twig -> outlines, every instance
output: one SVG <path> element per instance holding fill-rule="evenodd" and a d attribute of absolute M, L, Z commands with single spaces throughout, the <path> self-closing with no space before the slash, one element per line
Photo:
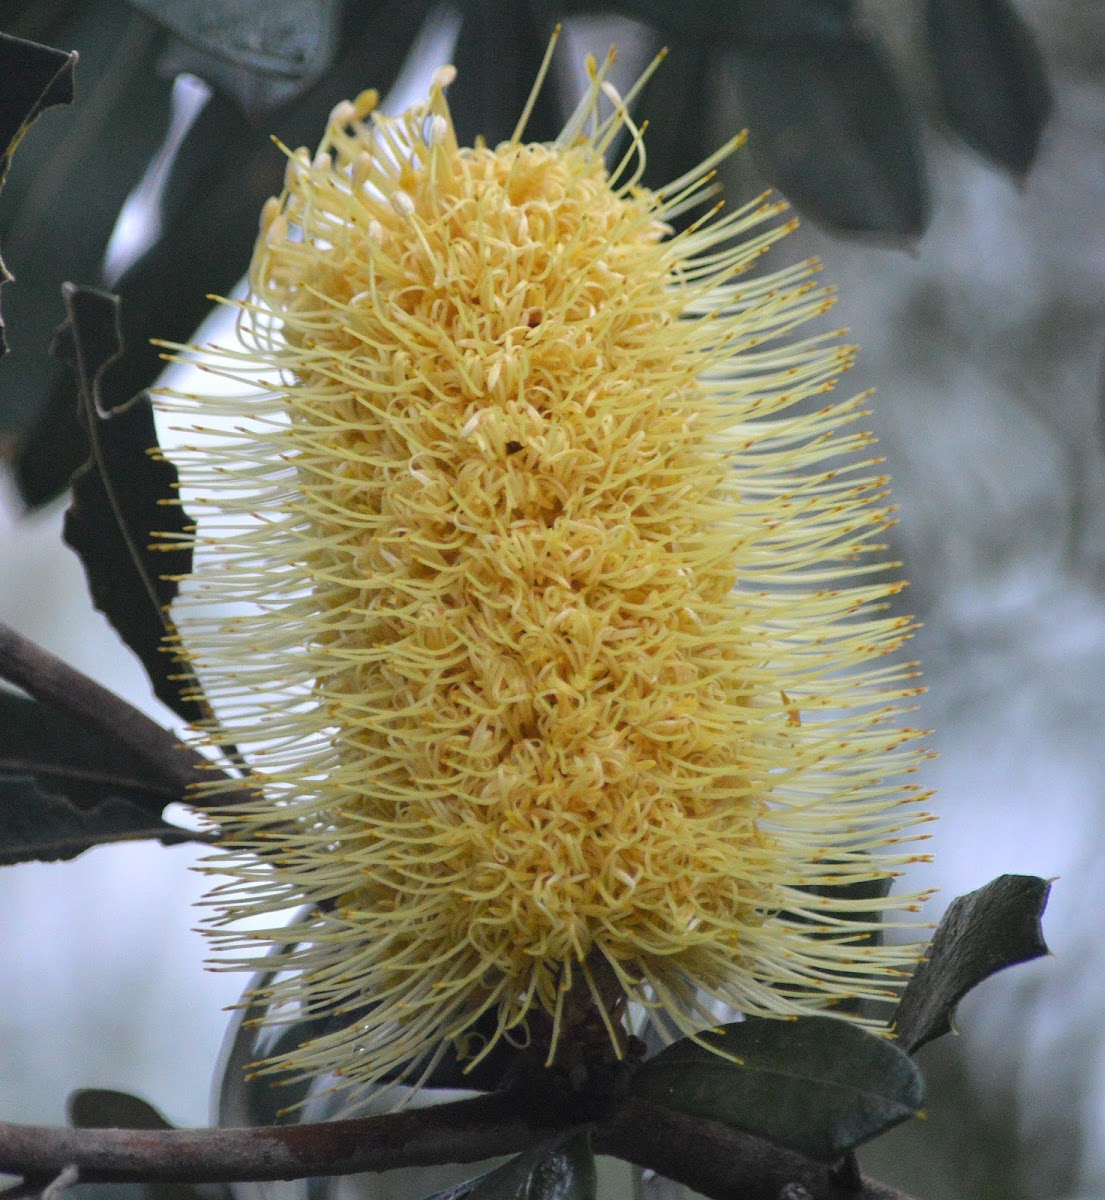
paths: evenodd
<path fill-rule="evenodd" d="M 415 1111 L 367 1118 L 307 1125 L 227 1129 L 159 1130 L 73 1129 L 0 1123 L 0 1172 L 48 1176 L 75 1162 L 84 1182 L 208 1182 L 295 1179 L 452 1162 L 474 1162 L 500 1154 L 523 1151 L 536 1145 L 552 1131 L 529 1122 L 519 1110 L 517 1099 L 501 1093 Z"/>
<path fill-rule="evenodd" d="M 117 745 L 146 764 L 157 781 L 172 787 L 184 799 L 186 790 L 193 784 L 208 784 L 219 775 L 229 778 L 213 763 L 128 702 L 8 626 L 0 622 L 0 677 Z M 197 797 L 193 792 L 185 799 L 195 807 L 204 807 L 203 792 Z M 220 791 L 216 799 L 219 804 L 233 803 L 233 794 Z"/>
<path fill-rule="evenodd" d="M 468 1163 L 534 1148 L 561 1127 L 539 1122 L 525 1101 L 508 1092 L 403 1113 L 311 1125 L 199 1130 L 76 1130 L 0 1123 L 0 1172 L 46 1177 L 74 1163 L 83 1182 L 224 1182 L 306 1178 L 450 1163 Z M 777 1200 L 788 1194 L 810 1200 L 911 1200 L 906 1194 L 867 1178 L 845 1184 L 830 1168 L 730 1128 L 630 1098 L 594 1126 L 594 1149 L 656 1171 L 717 1200 Z"/>
<path fill-rule="evenodd" d="M 594 1151 L 618 1157 L 653 1170 L 716 1200 L 786 1200 L 790 1196 L 807 1200 L 913 1200 L 907 1194 L 872 1179 L 843 1180 L 830 1167 L 746 1133 L 710 1120 L 693 1117 L 629 1096 L 611 1116 L 595 1128 Z"/>
<path fill-rule="evenodd" d="M 41 1194 L 41 1200 L 59 1200 L 68 1188 L 79 1182 L 80 1176 L 79 1170 L 74 1164 L 70 1163 L 62 1169 L 58 1175 L 44 1188 Z"/>

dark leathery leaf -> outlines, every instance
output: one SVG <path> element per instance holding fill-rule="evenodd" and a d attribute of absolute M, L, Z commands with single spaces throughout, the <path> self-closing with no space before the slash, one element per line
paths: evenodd
<path fill-rule="evenodd" d="M 193 840 L 195 835 L 152 816 L 147 808 L 121 798 L 106 799 L 89 808 L 80 808 L 62 796 L 51 795 L 40 790 L 30 777 L 0 776 L 0 866 L 31 861 L 54 861 L 71 859 L 95 846 L 109 843 L 156 838 L 167 846 Z"/>
<path fill-rule="evenodd" d="M 385 93 L 399 73 L 428 5 L 427 0 L 393 0 L 379 8 L 358 6 L 348 14 L 340 60 L 292 104 L 285 105 L 258 126 L 245 117 L 236 103 L 216 92 L 191 126 L 173 160 L 165 187 L 161 239 L 129 268 L 113 287 L 121 298 L 122 353 L 104 372 L 103 383 L 110 395 L 124 399 L 153 386 L 164 364 L 150 339 L 186 344 L 211 310 L 210 293 L 229 295 L 248 267 L 262 204 L 281 190 L 285 161 L 269 134 L 291 147 L 316 144 L 333 104 L 362 90 L 369 81 Z M 28 502 L 39 503 L 64 489 L 73 470 L 85 459 L 80 446 L 72 446 L 71 385 L 63 379 L 50 399 L 53 422 L 37 440 L 35 462 L 19 482 Z M 57 443 L 67 438 L 63 462 Z"/>
<path fill-rule="evenodd" d="M 530 93 L 548 43 L 551 27 L 537 19 L 535 8 L 505 0 L 469 0 L 463 7 L 463 21 L 453 60 L 458 70 L 457 80 L 448 93 L 450 106 L 460 143 L 470 145 L 477 136 L 483 136 L 491 146 L 510 137 Z M 527 141 L 553 140 L 559 132 L 564 120 L 552 86 L 544 86 L 540 92 L 525 131 Z"/>
<path fill-rule="evenodd" d="M 96 1088 L 83 1088 L 75 1091 L 69 1095 L 66 1105 L 69 1122 L 74 1128 L 171 1129 L 172 1125 L 162 1113 L 146 1101 L 134 1095 L 114 1089 Z"/>
<path fill-rule="evenodd" d="M 122 796 L 146 809 L 150 815 L 157 818 L 168 803 L 185 800 L 182 789 L 172 787 L 167 781 L 154 777 L 148 765 L 104 737 L 44 703 L 0 687 L 0 774 L 32 776 L 42 791 L 63 796 L 81 808 L 89 808 L 106 798 Z"/>
<path fill-rule="evenodd" d="M 191 525 L 176 499 L 177 472 L 171 463 L 149 452 L 158 446 L 149 396 L 142 393 L 118 407 L 105 406 L 100 375 L 121 352 L 117 297 L 99 290 L 66 285 L 65 294 L 68 319 L 59 329 L 54 353 L 72 366 L 77 378 L 82 415 L 90 446 L 89 459 L 73 478 L 72 501 L 65 518 L 64 539 L 81 557 L 94 603 L 143 663 L 157 697 L 186 721 L 198 720 L 207 714 L 204 705 L 192 697 L 196 684 L 164 648 L 164 638 L 175 632 L 166 611 L 179 589 L 175 577 L 190 572 L 191 548 L 174 544 L 169 550 L 150 549 L 162 533 L 178 537 Z"/>
<path fill-rule="evenodd" d="M 725 1058 L 686 1038 L 644 1063 L 632 1081 L 631 1091 L 649 1101 L 696 1116 L 714 1120 L 769 1139 L 821 1162 L 833 1162 L 854 1147 L 917 1113 L 923 1101 L 923 1081 L 915 1065 L 896 1045 L 847 1022 L 826 1017 L 810 1017 L 789 1021 L 751 1017 L 702 1038 L 733 1058 Z"/>
<path fill-rule="evenodd" d="M 893 1020 L 896 1039 L 910 1053 L 952 1030 L 956 1005 L 970 990 L 1000 970 L 1048 954 L 1040 922 L 1050 891 L 1050 882 L 1035 876 L 1006 874 L 952 902 L 934 935 L 924 961 L 919 965 L 903 993 Z"/>
<path fill-rule="evenodd" d="M 70 1093 L 66 1106 L 70 1124 L 76 1128 L 93 1129 L 169 1130 L 174 1127 L 162 1113 L 150 1103 L 135 1095 L 115 1089 L 99 1088 L 83 1088 Z M 114 1194 L 120 1200 L 133 1194 L 137 1200 L 234 1200 L 228 1185 L 204 1185 L 200 1187 L 180 1183 L 148 1182 L 140 1185 L 115 1185 Z M 107 1185 L 99 1185 L 104 1191 L 105 1200 Z"/>
<path fill-rule="evenodd" d="M 1041 53 L 1031 32 L 1007 0 L 927 0 L 926 24 L 940 108 L 947 123 L 971 147 L 1020 179 L 1027 173 L 1037 153 L 1043 129 L 1052 108 L 1052 95 Z"/>
<path fill-rule="evenodd" d="M 929 197 L 916 116 L 877 49 L 858 36 L 854 41 L 787 45 L 741 50 L 735 57 L 736 81 L 744 100 L 752 153 L 764 176 L 808 216 L 833 231 L 874 234 L 893 239 L 917 238 L 929 221 Z"/>

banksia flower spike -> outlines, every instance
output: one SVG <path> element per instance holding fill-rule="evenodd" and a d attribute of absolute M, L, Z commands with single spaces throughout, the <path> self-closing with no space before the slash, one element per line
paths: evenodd
<path fill-rule="evenodd" d="M 823 1013 L 843 998 L 887 996 L 915 951 L 867 937 L 919 897 L 859 900 L 832 890 L 894 876 L 915 854 L 916 790 L 900 781 L 921 756 L 900 717 L 916 688 L 913 666 L 889 661 L 911 629 L 885 602 L 904 585 L 887 579 L 878 538 L 891 520 L 870 436 L 858 430 L 865 398 L 829 402 L 827 394 L 853 354 L 835 335 L 790 336 L 831 304 L 811 261 L 756 276 L 746 272 L 789 227 L 765 198 L 728 213 L 712 201 L 714 168 L 741 139 L 658 192 L 639 185 L 646 149 L 626 105 L 592 63 L 590 88 L 555 144 L 525 144 L 522 129 L 496 148 L 459 148 L 444 93 L 453 71 L 438 71 L 426 102 L 393 119 L 376 113 L 373 92 L 335 107 L 318 154 L 289 153 L 284 194 L 268 202 L 239 320 L 240 347 L 197 351 L 205 370 L 255 387 L 223 398 L 169 394 L 176 410 L 229 417 L 231 429 L 180 455 L 184 484 L 218 518 L 199 527 L 195 578 L 183 601 L 184 645 L 224 722 L 210 737 L 243 748 L 257 799 L 221 810 L 214 936 L 233 966 L 257 965 L 256 951 L 287 941 L 275 914 L 306 902 L 312 914 L 270 964 L 281 971 L 264 994 L 275 1016 L 331 1015 L 332 1029 L 263 1069 L 337 1075 L 356 1092 L 398 1072 L 415 1082 L 450 1045 L 471 1063 L 503 1039 L 521 1043 L 540 1026 L 551 1063 L 565 1037 L 567 995 L 589 995 L 619 1053 L 623 1003 L 643 1004 L 669 1037 L 710 1026 L 712 1001 L 768 1017 Z M 676 235 L 670 222 L 688 211 L 698 219 Z"/>

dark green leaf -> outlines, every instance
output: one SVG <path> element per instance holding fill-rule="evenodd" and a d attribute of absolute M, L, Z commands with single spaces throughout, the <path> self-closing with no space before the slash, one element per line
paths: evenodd
<path fill-rule="evenodd" d="M 273 1053 L 277 1046 L 290 1049 L 310 1037 L 328 1031 L 328 1019 L 304 1020 L 280 1030 L 272 1037 L 273 1027 L 263 1023 L 269 1008 L 256 997 L 270 987 L 278 972 L 262 969 L 251 976 L 224 1034 L 216 1070 L 216 1121 L 223 1127 L 243 1126 L 248 1127 L 298 1121 L 302 1110 L 288 1111 L 307 1097 L 314 1080 L 255 1074 L 253 1069 L 258 1062 Z M 316 913 L 312 906 L 305 906 L 297 912 L 287 927 L 287 941 L 273 945 L 269 957 L 278 958 L 297 944 L 297 933 L 310 925 Z"/>
<path fill-rule="evenodd" d="M 688 42 L 671 39 L 665 60 L 640 100 L 638 115 L 648 119 L 646 138 L 647 156 L 643 184 L 657 190 L 690 171 L 716 150 L 719 144 L 735 131 L 730 128 L 720 128 L 709 120 L 703 105 L 703 95 L 724 70 L 723 49 L 712 39 Z M 697 209 L 677 219 L 676 225 L 687 224 L 701 216 Z"/>
<path fill-rule="evenodd" d="M 596 1172 L 589 1131 L 583 1130 L 569 1130 L 540 1146 L 481 1176 L 435 1195 L 427 1200 L 596 1200 Z"/>
<path fill-rule="evenodd" d="M 259 1086 L 250 1069 L 260 1056 L 256 1049 L 260 1031 L 257 1025 L 267 1008 L 256 1000 L 257 993 L 272 983 L 277 972 L 261 970 L 252 975 L 244 991 L 241 1002 L 231 1010 L 230 1020 L 224 1032 L 215 1073 L 215 1121 L 222 1127 L 254 1126 L 276 1122 L 279 1110 L 295 1100 L 284 1102 L 275 1095 L 275 1086 Z M 295 944 L 294 930 L 309 918 L 311 908 L 303 908 L 288 926 L 289 937 L 286 943 L 274 944 L 271 955 L 282 954 Z"/>
<path fill-rule="evenodd" d="M 79 808 L 68 800 L 41 792 L 30 777 L 0 776 L 0 866 L 29 861 L 55 861 L 73 858 L 94 846 L 108 843 L 155 838 L 167 846 L 193 840 L 194 835 L 158 819 L 145 807 L 124 799 L 107 799 L 87 809 Z"/>
<path fill-rule="evenodd" d="M 277 106 L 293 100 L 328 69 L 337 50 L 342 0 L 129 0 L 135 6 L 170 30 L 179 41 L 167 53 L 172 72 L 192 72 L 235 100 L 245 113 L 256 117 Z"/>
<path fill-rule="evenodd" d="M 736 80 L 744 100 L 752 153 L 764 176 L 813 219 L 832 230 L 881 234 L 897 238 L 920 236 L 929 220 L 929 201 L 916 117 L 880 54 L 870 43 L 858 37 L 851 42 L 805 43 L 741 50 L 736 57 Z"/>
<path fill-rule="evenodd" d="M 697 75 L 671 90 L 660 76 L 668 106 L 678 109 L 687 95 L 697 107 L 682 120 L 680 132 L 689 144 L 701 137 L 709 116 L 704 100 L 715 62 L 727 62 L 741 96 L 753 154 L 763 176 L 820 224 L 836 231 L 874 233 L 896 239 L 920 236 L 929 220 L 929 201 L 917 116 L 876 46 L 863 33 L 849 0 L 737 0 L 721 5 L 705 0 L 672 4 L 664 0 L 618 0 L 607 6 L 653 27 L 672 49 L 701 65 Z M 671 157 L 663 131 L 666 114 L 646 112 L 660 124 L 661 158 Z M 567 11 L 581 13 L 594 8 L 583 0 L 568 0 Z M 664 181 L 650 172 L 653 184 Z"/>
<path fill-rule="evenodd" d="M 1007 0 L 927 0 L 926 20 L 940 105 L 946 122 L 974 149 L 1018 177 L 1025 176 L 1036 154 L 1042 130 L 1052 107 L 1051 93 L 1041 54 L 1030 31 Z"/>
<path fill-rule="evenodd" d="M 307 1098 L 316 1080 L 294 1072 L 283 1074 L 257 1073 L 254 1069 L 259 1062 L 297 1049 L 310 1039 L 340 1030 L 350 1019 L 319 1017 L 280 1027 L 273 1037 L 271 1027 L 258 1028 L 255 1022 L 266 1014 L 265 1005 L 249 1004 L 249 999 L 256 988 L 271 983 L 274 973 L 262 973 L 252 978 L 243 995 L 244 1008 L 235 1015 L 225 1035 L 217 1077 L 219 1081 L 219 1121 L 225 1125 L 260 1126 L 295 1122 L 301 1119 L 302 1109 L 297 1107 Z"/>
<path fill-rule="evenodd" d="M 685 1038 L 644 1064 L 633 1079 L 632 1092 L 648 1100 L 699 1117 L 708 1118 L 769 1139 L 820 1161 L 833 1162 L 853 1147 L 916 1114 L 923 1102 L 923 1083 L 918 1069 L 898 1047 L 853 1025 L 826 1016 L 787 1021 L 752 1018 L 723 1027 L 720 1033 L 704 1035 L 704 1041 L 741 1060 L 740 1066 Z"/>
<path fill-rule="evenodd" d="M 32 124 L 44 110 L 54 106 L 71 104 L 73 97 L 73 72 L 77 59 L 76 55 L 0 33 L 0 162 L 0 188 L 5 181 L 13 154 Z M 0 286 L 13 279 L 0 256 Z M 3 321 L 0 319 L 0 354 L 7 352 Z"/>
<path fill-rule="evenodd" d="M 149 816 L 157 818 L 167 803 L 183 800 L 182 792 L 152 774 L 148 765 L 89 729 L 42 703 L 0 688 L 0 774 L 31 776 L 42 791 L 64 797 L 79 807 L 86 809 L 107 798 L 124 797 L 146 810 Z"/>
<path fill-rule="evenodd" d="M 494 1091 L 501 1086 L 505 1077 L 517 1061 L 521 1052 L 501 1037 L 493 1049 L 470 1070 L 465 1069 L 469 1062 L 458 1058 L 455 1046 L 451 1043 L 422 1086 L 428 1088 Z M 496 1033 L 497 1013 L 488 1012 L 470 1028 L 479 1045 L 479 1039 L 490 1040 Z"/>
<path fill-rule="evenodd" d="M 476 136 L 483 136 L 491 146 L 510 137 L 531 91 L 552 32 L 552 24 L 539 20 L 531 7 L 506 0 L 468 0 L 463 6 L 463 22 L 454 58 L 459 77 L 449 93 L 450 107 L 461 144 L 471 144 Z M 554 88 L 546 85 L 539 95 L 525 133 L 527 140 L 539 141 L 555 139 L 563 123 Z"/>
<path fill-rule="evenodd" d="M 555 6 L 558 14 L 590 15 L 598 11 L 615 11 L 654 28 L 660 33 L 665 43 L 704 44 L 722 42 L 733 48 L 750 45 L 815 40 L 821 43 L 853 37 L 855 25 L 851 12 L 851 0 L 746 0 L 727 0 L 722 5 L 715 0 L 685 0 L 675 5 L 669 0 L 610 0 L 600 6 L 592 0 L 562 0 Z"/>
<path fill-rule="evenodd" d="M 150 549 L 161 533 L 181 534 L 190 522 L 176 500 L 177 471 L 172 464 L 149 453 L 158 446 L 149 397 L 143 394 L 116 408 L 104 404 L 100 376 L 121 351 L 117 297 L 96 290 L 65 285 L 68 320 L 59 328 L 54 352 L 76 372 L 82 415 L 91 450 L 89 460 L 74 476 L 72 502 L 65 519 L 64 539 L 80 555 L 94 603 L 143 663 L 158 698 L 188 721 L 204 717 L 205 707 L 184 692 L 197 686 L 193 679 L 178 679 L 184 670 L 163 650 L 163 638 L 175 632 L 166 611 L 179 589 L 175 578 L 191 571 L 190 548 Z"/>
<path fill-rule="evenodd" d="M 957 1004 L 972 988 L 1002 969 L 1049 953 L 1040 924 L 1050 890 L 1050 882 L 1034 876 L 1002 875 L 980 889 L 953 900 L 937 929 L 924 962 L 920 964 L 903 993 L 893 1021 L 897 1040 L 910 1053 L 953 1029 L 952 1021 Z"/>
<path fill-rule="evenodd" d="M 49 861 L 72 858 L 90 847 L 117 841 L 156 838 L 169 845 L 206 836 L 182 830 L 159 817 L 166 805 L 182 798 L 183 784 L 176 787 L 153 775 L 149 766 L 110 740 L 43 703 L 0 688 L 0 865 L 36 860 Z"/>
<path fill-rule="evenodd" d="M 37 3 L 13 27 L 25 36 L 40 36 L 80 52 L 78 103 L 39 122 L 16 156 L 3 194 L 4 252 L 19 281 L 5 298 L 13 352 L 0 366 L 0 434 L 11 441 L 20 491 L 27 504 L 41 504 L 63 490 L 88 450 L 76 420 L 75 390 L 69 373 L 47 355 L 51 334 L 64 315 L 60 286 L 68 278 L 94 284 L 102 282 L 104 253 L 124 201 L 141 178 L 168 127 L 172 83 L 155 71 L 156 52 L 165 34 L 122 0 L 84 0 L 80 3 Z M 48 426 L 36 437 L 30 431 L 42 419 Z"/>
<path fill-rule="evenodd" d="M 174 1128 L 161 1112 L 144 1100 L 131 1094 L 113 1089 L 85 1088 L 72 1092 L 68 1098 L 66 1106 L 70 1124 L 76 1128 L 104 1129 L 109 1128 L 161 1130 Z"/>

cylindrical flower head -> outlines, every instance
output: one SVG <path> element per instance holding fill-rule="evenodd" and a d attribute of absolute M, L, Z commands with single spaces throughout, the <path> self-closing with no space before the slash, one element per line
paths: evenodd
<path fill-rule="evenodd" d="M 232 416 L 233 430 L 180 456 L 185 486 L 221 518 L 201 528 L 184 643 L 225 723 L 210 735 L 243 748 L 257 800 L 224 809 L 214 938 L 235 954 L 286 943 L 287 931 L 258 919 L 303 902 L 314 907 L 291 944 L 265 962 L 280 972 L 264 994 L 276 1015 L 333 1014 L 335 1026 L 268 1068 L 337 1074 L 359 1089 L 406 1067 L 414 1079 L 449 1044 L 473 1061 L 502 1038 L 525 1039 L 538 1012 L 555 1061 L 573 981 L 589 987 L 616 1044 L 622 999 L 646 1005 L 668 1034 L 702 1031 L 715 1000 L 747 1013 L 783 1017 L 823 1012 L 844 998 L 891 994 L 913 949 L 877 944 L 884 912 L 916 907 L 916 897 L 857 899 L 839 888 L 890 877 L 912 860 L 917 791 L 901 781 L 921 756 L 901 716 L 916 688 L 914 666 L 889 661 L 911 629 L 886 603 L 898 591 L 876 542 L 891 521 L 870 435 L 855 428 L 865 401 L 826 398 L 852 354 L 835 333 L 792 339 L 793 329 L 830 307 L 811 261 L 753 277 L 746 271 L 786 229 L 764 197 L 728 215 L 711 206 L 713 167 L 740 139 L 659 192 L 639 186 L 645 148 L 625 106 L 592 65 L 590 90 L 556 143 L 458 147 L 444 92 L 453 72 L 438 71 L 426 102 L 393 119 L 375 113 L 373 93 L 336 107 L 317 155 L 290 153 L 284 193 L 266 206 L 239 326 L 244 348 L 202 350 L 207 370 L 257 385 L 251 395 L 176 397 L 178 408 Z M 669 221 L 699 204 L 700 219 L 675 235 Z M 605 161 L 624 130 L 625 157 Z"/>

